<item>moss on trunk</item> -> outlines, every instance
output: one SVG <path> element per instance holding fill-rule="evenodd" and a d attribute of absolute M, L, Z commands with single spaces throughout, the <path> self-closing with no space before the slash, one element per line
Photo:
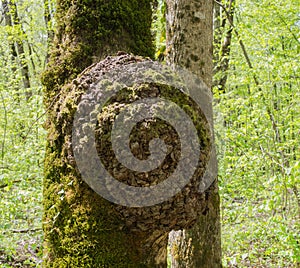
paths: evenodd
<path fill-rule="evenodd" d="M 137 233 L 133 234 L 116 215 L 109 202 L 100 197 L 81 180 L 69 157 L 72 153 L 69 128 L 72 123 L 72 100 L 79 96 L 80 92 L 71 95 L 62 88 L 71 81 L 89 65 L 119 51 L 125 51 L 144 56 L 152 57 L 154 53 L 154 48 L 150 29 L 152 17 L 150 0 L 114 0 L 110 1 L 102 0 L 58 0 L 56 14 L 56 32 L 50 54 L 48 66 L 42 78 L 45 89 L 45 104 L 48 110 L 48 119 L 46 125 L 48 133 L 45 161 L 44 200 L 44 214 L 43 225 L 45 235 L 44 252 L 44 267 L 154 267 L 157 263 L 141 245 L 145 239 L 146 234 Z M 61 110 L 61 99 L 66 101 L 66 109 Z"/>
<path fill-rule="evenodd" d="M 123 51 L 137 55 L 149 57 L 153 58 L 154 52 L 154 47 L 150 28 L 151 28 L 152 19 L 151 0 L 80 0 L 76 1 L 66 0 L 58 0 L 56 14 L 56 30 L 54 40 L 51 48 L 49 61 L 46 72 L 43 75 L 43 82 L 47 89 L 46 100 L 55 96 L 58 92 L 61 85 L 73 79 L 82 71 L 93 63 L 105 58 L 106 56 L 115 54 L 119 51 Z"/>
<path fill-rule="evenodd" d="M 178 104 L 193 120 L 201 146 L 198 167 L 191 179 L 181 191 L 162 203 L 150 207 L 129 208 L 112 204 L 93 191 L 82 179 L 74 158 L 76 147 L 72 142 L 73 118 L 79 103 L 85 97 L 90 85 L 99 81 L 101 74 L 117 65 L 125 65 L 131 61 L 135 63 L 145 61 L 142 57 L 136 57 L 117 51 L 123 51 L 152 58 L 154 50 L 150 28 L 152 19 L 150 1 L 142 0 L 111 0 L 88 0 L 66 1 L 58 0 L 56 13 L 57 28 L 47 69 L 42 77 L 45 88 L 45 103 L 47 107 L 48 117 L 46 126 L 48 133 L 45 163 L 44 198 L 44 231 L 45 235 L 44 252 L 44 267 L 167 267 L 166 255 L 168 232 L 172 229 L 181 229 L 191 226 L 206 207 L 205 194 L 199 193 L 200 179 L 203 174 L 207 160 L 211 143 L 208 123 L 196 104 L 182 92 L 177 94 L 172 86 L 147 83 L 136 84 L 121 93 L 119 97 L 107 106 L 111 116 L 99 113 L 97 117 L 99 133 L 95 135 L 98 154 L 103 156 L 107 170 L 113 173 L 116 166 L 108 143 L 104 144 L 107 136 L 101 136 L 101 131 L 108 133 L 107 124 L 114 120 L 119 111 L 114 106 L 124 105 L 137 99 L 152 97 L 164 97 Z M 142 140 L 138 151 L 147 152 L 149 141 L 154 137 L 160 137 L 171 133 L 165 142 L 176 147 L 178 143 L 171 127 L 162 126 L 162 121 L 148 120 L 147 124 L 158 124 L 150 131 L 142 127 L 135 130 L 141 133 Z M 135 186 L 155 185 L 166 178 L 159 176 L 166 167 L 162 164 L 157 170 L 156 176 L 147 176 L 143 174 L 134 181 L 129 181 L 133 173 L 116 170 L 120 181 Z M 166 166 L 176 166 L 171 158 L 166 157 Z M 90 65 L 114 54 L 118 57 L 109 57 L 97 64 Z"/>
<path fill-rule="evenodd" d="M 55 102 L 50 114 L 49 127 L 48 148 L 46 160 L 46 174 L 44 187 L 45 221 L 44 225 L 45 235 L 45 267 L 166 267 L 166 255 L 168 232 L 173 229 L 179 229 L 191 226 L 196 220 L 205 201 L 205 194 L 199 194 L 200 180 L 197 179 L 203 176 L 211 143 L 208 124 L 204 115 L 195 102 L 180 89 L 160 83 L 139 83 L 122 90 L 107 102 L 105 107 L 97 115 L 98 122 L 95 131 L 97 155 L 101 160 L 106 170 L 115 175 L 116 179 L 128 185 L 142 187 L 149 184 L 154 185 L 166 179 L 174 170 L 180 156 L 178 145 L 181 141 L 172 127 L 161 120 L 154 118 L 148 119 L 131 133 L 130 140 L 134 143 L 139 143 L 138 148 L 132 149 L 133 154 L 138 155 L 142 151 L 142 159 L 149 151 L 149 142 L 155 137 L 161 137 L 170 149 L 165 159 L 157 169 L 144 173 L 135 173 L 119 165 L 112 149 L 110 141 L 112 125 L 117 115 L 128 105 L 137 100 L 149 97 L 166 98 L 179 105 L 192 120 L 198 135 L 199 141 L 202 147 L 197 168 L 189 182 L 175 195 L 163 202 L 155 205 L 142 207 L 129 207 L 111 204 L 93 191 L 82 180 L 75 161 L 74 152 L 80 150 L 81 143 L 72 143 L 72 136 L 73 118 L 80 101 L 82 110 L 86 110 L 82 104 L 91 105 L 91 100 L 98 95 L 102 96 L 102 90 L 96 88 L 90 93 L 91 86 L 103 80 L 102 74 L 106 74 L 108 70 L 121 66 L 128 70 L 131 63 L 144 62 L 150 64 L 154 62 L 127 54 L 115 57 L 109 57 L 85 70 L 72 82 L 62 87 L 59 98 Z M 90 169 L 94 158 L 90 155 L 83 155 L 86 169 Z M 145 66 L 144 75 L 157 76 Z M 143 75 L 138 75 L 139 79 L 148 80 Z M 135 75 L 137 71 L 133 68 L 131 72 Z M 175 120 L 185 120 L 183 117 Z"/>

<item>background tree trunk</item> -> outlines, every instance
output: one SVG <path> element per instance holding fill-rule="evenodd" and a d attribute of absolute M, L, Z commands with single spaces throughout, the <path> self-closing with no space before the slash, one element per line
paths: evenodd
<path fill-rule="evenodd" d="M 213 1 L 200 0 L 202 1 L 167 0 L 167 62 L 172 65 L 182 66 L 199 76 L 206 83 L 208 87 L 212 87 L 212 78 L 213 62 L 212 58 L 213 42 Z M 191 229 L 174 232 L 170 234 L 170 242 L 172 261 L 172 267 L 206 268 L 221 267 L 221 248 L 220 225 L 220 203 L 217 182 L 217 177 L 214 182 L 206 192 L 206 206 L 198 221 Z"/>
<path fill-rule="evenodd" d="M 49 60 L 48 67 L 43 76 L 43 83 L 45 87 L 45 103 L 48 108 L 48 118 L 47 125 L 48 135 L 45 162 L 44 195 L 44 211 L 43 227 L 45 236 L 44 241 L 44 267 L 166 267 L 166 256 L 167 234 L 149 245 L 149 233 L 134 233 L 126 227 L 123 221 L 118 218 L 112 204 L 98 195 L 80 179 L 78 172 L 71 164 L 72 152 L 70 136 L 72 115 L 68 115 L 68 96 L 63 87 L 74 79 L 77 75 L 94 62 L 104 59 L 108 55 L 112 55 L 120 51 L 125 51 L 144 56 L 153 57 L 154 50 L 150 28 L 152 16 L 150 1 L 146 0 L 130 1 L 118 1 L 90 0 L 68 1 L 57 0 L 56 19 L 57 27 Z M 59 119 L 63 117 L 69 119 L 63 123 Z M 62 102 L 67 103 L 66 109 L 62 109 Z"/>
<path fill-rule="evenodd" d="M 214 77 L 213 86 L 218 88 L 219 91 L 223 93 L 225 92 L 228 75 L 229 64 L 230 54 L 232 39 L 234 14 L 235 10 L 235 0 L 229 0 L 223 5 L 217 1 L 215 1 L 214 8 Z"/>
<path fill-rule="evenodd" d="M 53 26 L 54 8 L 53 0 L 45 0 L 43 1 L 44 5 L 44 20 L 46 25 L 47 35 L 47 40 L 48 48 L 45 62 L 47 63 L 49 55 L 49 50 L 51 42 L 52 43 L 54 36 Z"/>
<path fill-rule="evenodd" d="M 11 14 L 11 3 L 9 1 L 4 0 L 2 3 L 3 13 L 5 21 L 5 25 L 9 27 L 13 27 L 13 22 Z M 14 42 L 10 42 L 10 48 L 13 62 L 14 61 L 15 61 L 17 57 L 17 52 L 15 47 Z M 14 69 L 13 71 L 15 72 L 16 70 Z"/>
<path fill-rule="evenodd" d="M 16 62 L 20 67 L 22 78 L 23 85 L 24 89 L 30 89 L 30 79 L 28 62 L 25 58 L 25 50 L 23 42 L 23 38 L 18 36 L 18 37 L 13 36 L 12 40 L 10 43 L 11 52 L 12 56 L 12 60 Z M 15 1 L 3 1 L 2 3 L 5 21 L 5 25 L 10 27 L 14 27 L 21 35 L 25 36 L 26 34 L 23 29 L 19 17 L 17 7 Z M 26 97 L 30 97 L 29 92 L 26 92 Z M 16 70 L 14 67 L 13 71 L 15 72 Z"/>

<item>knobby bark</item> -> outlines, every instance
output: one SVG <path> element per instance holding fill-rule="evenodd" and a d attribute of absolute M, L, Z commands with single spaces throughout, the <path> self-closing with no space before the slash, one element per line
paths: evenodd
<path fill-rule="evenodd" d="M 212 87 L 212 78 L 213 62 L 212 57 L 213 47 L 213 1 L 200 0 L 202 1 L 167 0 L 167 59 L 168 63 L 174 66 L 181 66 L 201 77 L 208 87 Z M 190 229 L 186 229 L 170 234 L 170 242 L 172 261 L 172 267 L 177 267 L 204 268 L 221 267 L 220 217 L 220 203 L 218 191 L 217 177 L 215 181 L 205 193 L 206 201 L 203 208 L 199 208 L 202 212 L 196 224 Z"/>
<path fill-rule="evenodd" d="M 143 56 L 153 57 L 154 50 L 150 28 L 152 18 L 150 0 L 126 1 L 85 0 L 73 1 L 58 0 L 56 11 L 56 32 L 50 53 L 48 66 L 43 76 L 43 83 L 45 87 L 45 104 L 48 108 L 48 118 L 46 126 L 48 132 L 45 162 L 44 194 L 44 216 L 43 220 L 44 238 L 44 267 L 166 267 L 166 256 L 167 232 L 163 233 L 150 230 L 134 232 L 118 214 L 113 204 L 104 199 L 94 192 L 81 178 L 74 164 L 71 140 L 72 123 L 76 102 L 82 93 L 83 88 L 89 83 L 82 74 L 83 82 L 79 86 L 71 83 L 82 71 L 92 64 L 101 60 L 110 55 L 115 55 L 119 51 L 131 52 Z"/>
<path fill-rule="evenodd" d="M 81 100 L 89 106 L 93 96 L 85 95 L 91 83 L 101 81 L 101 75 L 116 66 L 145 61 L 145 59 L 127 54 L 129 52 L 143 56 L 153 57 L 154 51 L 151 33 L 152 18 L 150 1 L 116 1 L 96 0 L 64 1 L 58 0 L 56 17 L 57 27 L 50 54 L 48 66 L 43 76 L 43 82 L 45 86 L 45 103 L 48 108 L 48 118 L 46 126 L 48 132 L 45 165 L 44 194 L 44 263 L 44 267 L 167 267 L 166 251 L 169 231 L 191 227 L 200 214 L 206 215 L 206 211 L 215 204 L 213 192 L 199 193 L 200 182 L 197 178 L 203 175 L 212 143 L 208 121 L 193 100 L 181 91 L 177 94 L 172 86 L 156 83 L 134 85 L 107 104 L 105 112 L 97 114 L 98 127 L 95 131 L 96 148 L 100 158 L 110 174 L 116 173 L 117 179 L 133 186 L 140 187 L 158 183 L 164 180 L 161 175 L 172 171 L 176 166 L 175 160 L 179 158 L 179 151 L 170 152 L 162 166 L 153 171 L 154 176 L 148 176 L 148 173 L 136 174 L 119 168 L 109 144 L 105 146 L 109 132 L 109 126 L 123 106 L 136 99 L 147 97 L 166 97 L 179 104 L 192 119 L 201 145 L 199 164 L 190 181 L 180 192 L 163 202 L 149 207 L 131 208 L 116 205 L 104 199 L 90 188 L 81 177 L 74 156 L 80 146 L 72 141 L 72 126 L 74 114 Z M 130 149 L 142 158 L 147 157 L 149 149 L 149 142 L 154 138 L 163 136 L 166 143 L 176 148 L 180 143 L 177 135 L 170 126 L 161 126 L 162 122 L 153 119 L 140 127 L 142 141 L 138 147 L 134 146 Z M 89 164 L 93 162 L 92 156 L 88 155 L 80 160 L 86 163 L 85 168 L 92 169 Z M 157 124 L 154 130 L 149 131 L 148 125 Z M 203 64 L 203 72 L 209 67 Z M 171 169 L 166 173 L 165 169 L 170 165 Z M 95 92 L 101 97 L 101 92 Z M 212 228 L 212 224 L 206 228 Z"/>

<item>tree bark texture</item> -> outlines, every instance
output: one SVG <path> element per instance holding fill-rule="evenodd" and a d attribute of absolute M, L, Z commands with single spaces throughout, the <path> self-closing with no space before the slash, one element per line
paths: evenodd
<path fill-rule="evenodd" d="M 202 1 L 167 0 L 167 62 L 171 65 L 184 67 L 198 76 L 204 81 L 210 89 L 212 85 L 212 78 L 213 62 L 212 58 L 213 48 L 213 1 L 200 0 Z M 195 225 L 191 228 L 181 230 L 170 234 L 169 239 L 172 261 L 172 267 L 206 268 L 221 267 L 221 248 L 220 225 L 220 203 L 217 182 L 217 177 L 214 182 L 205 193 L 205 203 L 201 213 Z"/>
<path fill-rule="evenodd" d="M 56 27 L 54 40 L 49 52 L 51 53 L 46 71 L 43 76 L 43 81 L 47 85 L 49 97 L 54 97 L 59 91 L 60 86 L 73 79 L 87 67 L 109 55 L 113 55 L 120 51 L 125 51 L 141 56 L 154 57 L 154 47 L 150 29 L 152 21 L 152 13 L 150 4 L 151 0 L 133 1 L 119 1 L 115 0 L 111 1 L 100 0 L 94 1 L 90 0 L 84 1 L 58 0 L 56 7 Z"/>
<path fill-rule="evenodd" d="M 159 83 L 138 83 L 126 88 L 109 102 L 104 110 L 97 115 L 97 126 L 95 132 L 97 155 L 107 170 L 119 181 L 134 187 L 147 187 L 161 183 L 176 167 L 176 161 L 180 154 L 178 136 L 172 127 L 157 119 L 150 119 L 138 125 L 136 131 L 132 131 L 132 153 L 143 160 L 149 156 L 149 144 L 152 139 L 159 137 L 171 148 L 162 164 L 153 171 L 136 173 L 119 165 L 109 141 L 112 123 L 120 111 L 133 101 L 149 97 L 163 97 L 179 104 L 193 121 L 199 140 L 203 146 L 198 160 L 198 167 L 190 181 L 177 194 L 162 202 L 154 205 L 141 207 L 131 207 L 113 204 L 103 198 L 90 188 L 81 176 L 74 156 L 81 146 L 73 143 L 74 133 L 72 129 L 75 112 L 85 103 L 89 106 L 96 96 L 100 96 L 103 92 L 95 90 L 94 95 L 88 95 L 90 86 L 101 81 L 104 74 L 115 68 L 124 67 L 122 74 L 130 64 L 145 62 L 154 64 L 149 57 L 146 61 L 142 56 L 152 57 L 154 52 L 151 31 L 151 10 L 150 1 L 80 1 L 57 1 L 57 28 L 50 55 L 48 67 L 43 76 L 43 82 L 45 86 L 45 103 L 47 107 L 48 117 L 46 127 L 48 132 L 45 163 L 44 196 L 44 267 L 167 267 L 167 244 L 169 230 L 187 228 L 196 221 L 205 201 L 205 195 L 197 193 L 201 182 L 196 178 L 203 176 L 211 143 L 208 122 L 192 100 L 181 91 L 174 93 L 177 88 Z M 88 154 L 81 159 L 87 170 L 92 169 L 93 157 Z M 125 52 L 141 55 L 136 57 Z M 133 70 L 129 75 L 136 75 Z M 107 183 L 106 190 L 111 186 Z M 117 73 L 116 80 L 121 74 Z"/>
<path fill-rule="evenodd" d="M 73 163 L 71 142 L 72 112 L 82 91 L 82 86 L 70 94 L 68 84 L 80 73 L 91 64 L 119 51 L 126 51 L 144 56 L 153 57 L 154 51 L 150 29 L 152 16 L 151 12 L 150 1 L 116 1 L 92 0 L 68 1 L 58 0 L 56 11 L 56 31 L 50 54 L 48 66 L 42 78 L 45 89 L 45 103 L 48 113 L 48 118 L 46 126 L 48 132 L 45 161 L 44 194 L 44 210 L 43 227 L 45 236 L 44 241 L 44 267 L 163 267 L 166 263 L 166 251 L 167 235 L 163 236 L 152 231 L 150 242 L 148 232 L 132 232 L 118 215 L 112 204 L 99 196 L 82 180 Z"/>

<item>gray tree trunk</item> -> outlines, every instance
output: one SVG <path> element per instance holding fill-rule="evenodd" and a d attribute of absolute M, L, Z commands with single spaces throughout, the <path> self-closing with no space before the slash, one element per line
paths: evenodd
<path fill-rule="evenodd" d="M 213 48 L 213 0 L 190 1 L 180 0 L 167 0 L 167 62 L 172 65 L 184 67 L 198 76 L 205 82 L 208 87 L 212 87 L 212 78 L 213 62 L 212 58 Z M 221 267 L 221 248 L 220 225 L 220 203 L 218 191 L 217 178 L 214 178 L 214 182 L 205 193 L 206 199 L 205 206 L 196 224 L 190 229 L 186 229 L 170 233 L 169 240 L 171 250 L 172 266 L 170 267 L 177 268 L 208 268 Z"/>

